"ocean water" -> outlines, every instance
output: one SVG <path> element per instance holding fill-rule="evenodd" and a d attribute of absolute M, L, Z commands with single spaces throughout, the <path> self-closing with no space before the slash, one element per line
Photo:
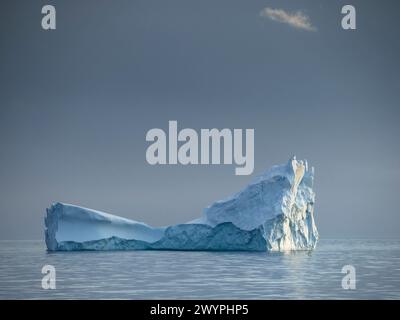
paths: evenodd
<path fill-rule="evenodd" d="M 69 252 L 47 253 L 44 242 L 40 241 L 0 241 L 0 299 L 7 299 L 213 299 L 400 299 L 400 240 L 344 240 L 322 239 L 314 252 L 272 253 L 222 252 L 135 251 L 89 252 Z M 47 264 L 56 267 L 56 290 L 42 290 L 42 267 Z M 342 268 L 346 265 L 353 265 L 356 271 L 356 289 L 348 290 L 342 289 Z"/>

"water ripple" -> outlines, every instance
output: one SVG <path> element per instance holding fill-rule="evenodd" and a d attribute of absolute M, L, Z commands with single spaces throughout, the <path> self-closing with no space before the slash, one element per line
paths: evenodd
<path fill-rule="evenodd" d="M 172 299 L 176 298 L 197 299 L 327 299 L 368 299 L 373 298 L 400 299 L 400 240 L 327 240 L 321 240 L 314 252 L 279 253 L 213 252 L 141 251 L 85 252 L 47 253 L 43 241 L 0 241 L 0 299 L 138 299 Z M 57 290 L 42 290 L 41 285 L 41 267 L 46 264 L 55 265 L 57 273 Z M 356 268 L 357 286 L 356 290 L 344 290 L 341 286 L 342 277 L 341 268 L 349 263 Z"/>

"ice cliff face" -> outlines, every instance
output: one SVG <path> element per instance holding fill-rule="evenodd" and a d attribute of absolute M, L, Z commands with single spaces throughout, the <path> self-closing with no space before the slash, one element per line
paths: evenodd
<path fill-rule="evenodd" d="M 314 221 L 313 212 L 315 197 L 313 190 L 313 183 L 314 169 L 309 170 L 307 161 L 297 161 L 294 157 L 285 165 L 274 166 L 268 171 L 256 179 L 240 192 L 227 199 L 217 202 L 205 209 L 206 220 L 212 225 L 216 225 L 222 222 L 231 222 L 238 227 L 244 230 L 251 230 L 259 226 L 263 226 L 263 233 L 268 250 L 276 251 L 309 249 L 314 248 L 318 239 L 318 233 Z"/>
<path fill-rule="evenodd" d="M 313 188 L 314 169 L 309 170 L 307 162 L 291 158 L 287 164 L 276 166 L 257 178 L 240 192 L 224 200 L 218 201 L 205 209 L 202 217 L 189 223 L 160 228 L 154 228 L 145 224 L 105 213 L 76 206 L 59 203 L 52 205 L 47 211 L 45 236 L 47 246 L 49 251 L 90 250 L 127 250 L 144 249 L 167 250 L 219 250 L 272 251 L 309 250 L 314 248 L 318 239 L 318 233 L 315 224 L 313 214 L 315 195 Z"/>

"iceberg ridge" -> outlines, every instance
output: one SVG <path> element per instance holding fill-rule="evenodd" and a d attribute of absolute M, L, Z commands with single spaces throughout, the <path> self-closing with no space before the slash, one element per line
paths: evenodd
<path fill-rule="evenodd" d="M 272 251 L 309 250 L 314 248 L 319 237 L 314 218 L 314 210 L 315 194 L 313 190 L 314 168 L 309 169 L 307 161 L 297 160 L 294 156 L 287 164 L 275 166 L 255 179 L 246 187 L 232 196 L 214 203 L 205 209 L 202 217 L 187 223 L 167 227 L 155 228 L 146 224 L 99 211 L 57 202 L 47 209 L 45 220 L 45 238 L 48 251 L 99 250 L 180 250 L 249 251 Z"/>

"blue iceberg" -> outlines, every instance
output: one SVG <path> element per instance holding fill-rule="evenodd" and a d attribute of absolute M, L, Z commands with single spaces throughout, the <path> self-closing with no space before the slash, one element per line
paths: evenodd
<path fill-rule="evenodd" d="M 158 228 L 142 223 L 99 211 L 57 202 L 47 209 L 45 238 L 48 251 L 103 250 L 198 250 L 231 251 L 275 251 L 308 250 L 314 249 L 319 238 L 313 215 L 315 196 L 313 189 L 314 167 L 309 170 L 307 161 L 297 160 L 294 156 L 287 164 L 277 165 L 258 177 L 241 191 L 223 200 L 217 201 L 205 209 L 201 218 L 182 224 Z"/>

